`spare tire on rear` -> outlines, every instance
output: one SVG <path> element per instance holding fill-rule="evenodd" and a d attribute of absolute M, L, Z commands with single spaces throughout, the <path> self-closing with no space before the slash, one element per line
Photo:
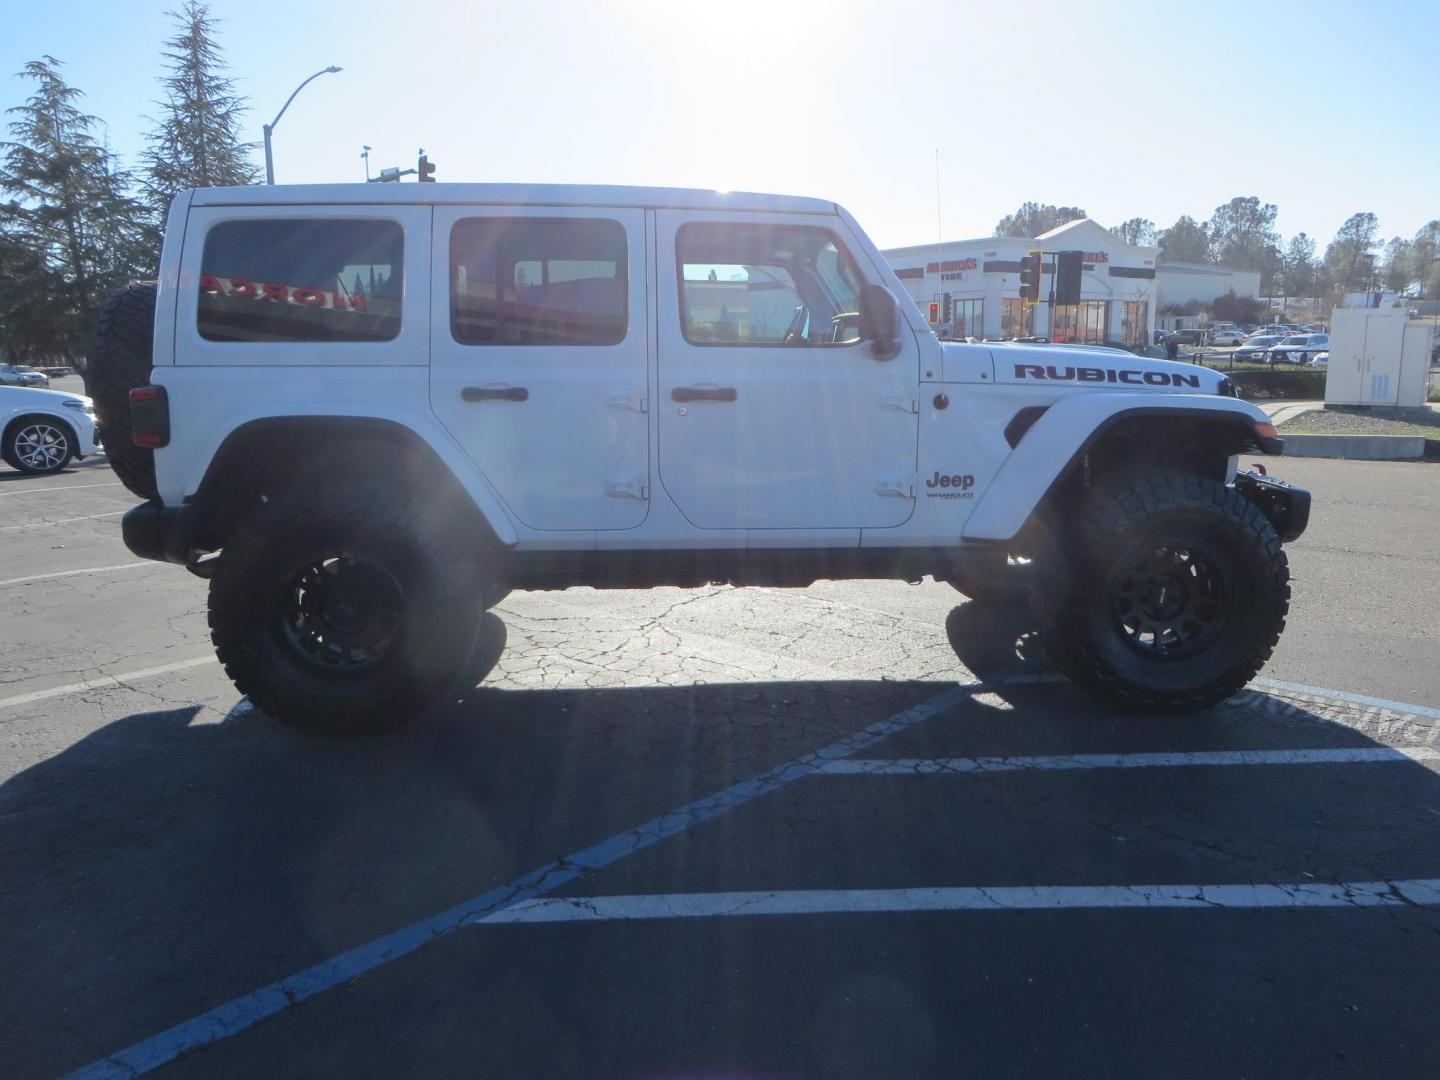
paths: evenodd
<path fill-rule="evenodd" d="M 153 328 L 157 286 L 152 282 L 132 282 L 108 297 L 100 311 L 95 339 L 87 359 L 85 378 L 87 393 L 93 398 L 105 451 L 115 473 L 129 490 L 146 500 L 158 497 L 152 449 L 136 446 L 132 440 L 129 390 L 148 384 L 152 368 Z"/>

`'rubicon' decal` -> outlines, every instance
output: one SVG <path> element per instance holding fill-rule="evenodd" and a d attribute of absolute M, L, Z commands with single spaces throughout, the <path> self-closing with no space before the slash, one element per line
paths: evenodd
<path fill-rule="evenodd" d="M 1047 365 L 1015 364 L 1015 375 L 1016 379 L 1031 379 L 1052 381 L 1099 382 L 1137 385 L 1190 387 L 1199 388 L 1201 384 L 1199 376 L 1175 372 L 1151 370 L 1109 369 Z"/>

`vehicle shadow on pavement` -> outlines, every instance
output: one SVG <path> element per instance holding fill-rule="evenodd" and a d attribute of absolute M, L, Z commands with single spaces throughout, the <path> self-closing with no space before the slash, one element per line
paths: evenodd
<path fill-rule="evenodd" d="M 964 666 L 982 680 L 999 680 L 1020 675 L 1040 675 L 1052 672 L 1044 651 L 1024 593 L 1002 597 L 970 600 L 954 607 L 946 618 L 947 638 L 957 657 Z"/>
<path fill-rule="evenodd" d="M 109 461 L 104 457 L 89 457 L 84 461 L 73 461 L 57 472 L 42 474 L 30 474 L 8 467 L 0 467 L 0 484 L 18 483 L 26 481 L 32 481 L 38 484 L 48 481 L 52 482 L 58 477 L 74 473 L 91 474 L 101 471 L 110 472 Z"/>
<path fill-rule="evenodd" d="M 0 786 L 0 926 L 8 927 L 0 1028 L 6 1076 L 51 1075 L 74 1068 L 223 1002 L 501 885 L 518 876 L 935 698 L 953 683 L 841 680 L 549 689 L 482 687 L 423 722 L 384 738 L 323 739 L 292 732 L 251 709 L 217 722 L 197 706 L 137 712 L 109 724 Z M 1115 881 L 1120 847 L 1108 836 L 1125 820 L 1131 847 L 1155 844 L 1179 861 L 1201 851 L 1194 880 L 1297 880 L 1307 866 L 1328 880 L 1440 877 L 1440 839 L 1430 807 L 1440 804 L 1440 783 L 1428 768 L 1400 763 L 1332 782 L 1320 767 L 1277 785 L 1263 769 L 1187 770 L 1127 810 L 1109 777 L 1099 796 L 1079 796 L 1072 780 L 1038 802 L 1005 795 L 1036 779 L 955 781 L 855 792 L 839 777 L 801 781 L 697 831 L 668 840 L 625 887 L 634 891 L 702 891 L 754 887 L 749 875 L 763 870 L 774 887 L 865 888 L 883 866 L 899 886 L 966 884 L 972 871 L 1013 880 Z M 1376 746 L 1364 733 L 1296 706 L 1270 712 L 1247 700 L 1188 719 L 1120 718 L 1089 703 L 1067 686 L 1040 684 L 975 695 L 867 752 L 873 757 L 937 757 L 1227 748 Z M 613 1058 L 580 1057 L 590 1075 L 644 1072 L 673 1059 L 648 1056 L 644 1030 L 622 1047 L 601 1027 L 625 1022 L 614 1007 L 554 998 L 546 979 L 564 980 L 562 957 L 519 962 L 508 953 L 503 973 L 434 988 L 486 1016 L 500 992 L 547 1003 L 570 1049 L 604 1045 Z M 946 623 L 957 653 L 977 675 L 1025 670 L 1022 656 L 981 647 L 1025 623 L 1014 610 L 962 603 Z M 570 1071 L 531 1044 L 538 1058 L 488 1059 L 508 1075 L 563 1075 Z M 645 977 L 618 954 L 590 990 Z M 1046 864 L 1058 830 L 1084 828 L 1059 868 Z M 801 1008 L 762 989 L 748 986 L 748 1010 Z M 808 1076 L 820 1072 L 801 1038 L 783 1065 Z M 488 670 L 504 639 L 492 615 L 479 669 Z M 1150 825 L 1168 799 L 1190 807 L 1179 819 Z M 943 1033 L 933 1045 L 938 1063 L 953 1049 Z M 503 1047 L 508 1025 L 482 1024 Z M 744 1032 L 731 1029 L 729 1049 L 744 1045 Z M 717 850 L 689 856 L 691 842 Z M 1167 865 L 1138 873 L 1182 873 Z M 1213 819 L 1193 808 L 1214 803 Z"/>

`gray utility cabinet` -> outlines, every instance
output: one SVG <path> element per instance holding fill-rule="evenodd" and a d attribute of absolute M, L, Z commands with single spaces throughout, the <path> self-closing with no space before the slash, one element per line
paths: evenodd
<path fill-rule="evenodd" d="M 1350 309 L 1338 307 L 1332 311 L 1325 397 L 1326 404 L 1420 407 L 1426 402 L 1431 345 L 1434 329 L 1431 321 L 1412 320 L 1403 308 Z"/>

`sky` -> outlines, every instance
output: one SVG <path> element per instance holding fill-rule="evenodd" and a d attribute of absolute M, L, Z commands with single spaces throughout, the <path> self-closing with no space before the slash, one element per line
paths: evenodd
<path fill-rule="evenodd" d="M 1165 228 L 1183 213 L 1202 221 L 1233 195 L 1255 195 L 1280 207 L 1276 226 L 1285 237 L 1303 229 L 1324 246 L 1350 213 L 1376 212 L 1382 237 L 1407 236 L 1440 215 L 1440 4 L 1190 0 L 983 3 L 870 0 L 529 0 L 514 3 L 450 0 L 318 0 L 289 4 L 211 0 L 231 73 L 252 104 L 247 131 L 254 140 L 301 79 L 332 63 L 345 69 L 310 83 L 274 131 L 277 182 L 362 181 L 361 146 L 372 146 L 371 167 L 413 167 L 418 147 L 428 150 L 439 180 L 639 184 L 823 196 L 846 205 L 881 247 L 991 235 L 998 219 L 1027 200 L 1082 207 L 1105 226 L 1139 215 Z M 158 110 L 161 41 L 171 33 L 170 0 L 52 0 L 9 8 L 0 42 L 0 108 L 21 104 L 29 84 L 6 76 L 44 53 L 57 57 L 125 164 L 134 164 Z"/>

